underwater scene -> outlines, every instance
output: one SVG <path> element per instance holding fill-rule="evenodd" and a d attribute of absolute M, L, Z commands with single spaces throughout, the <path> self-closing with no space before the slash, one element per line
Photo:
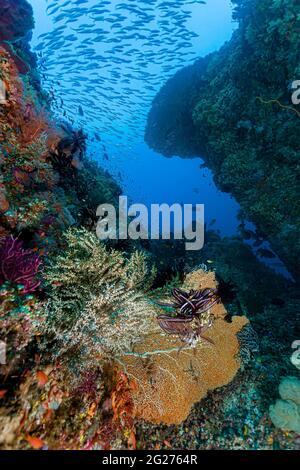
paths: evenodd
<path fill-rule="evenodd" d="M 300 0 L 0 0 L 0 450 L 90 450 L 109 451 L 300 450 L 300 13 Z"/>

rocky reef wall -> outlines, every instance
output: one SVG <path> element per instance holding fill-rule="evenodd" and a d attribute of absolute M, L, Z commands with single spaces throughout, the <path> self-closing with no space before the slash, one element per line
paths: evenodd
<path fill-rule="evenodd" d="M 177 73 L 161 90 L 155 99 L 148 117 L 146 140 L 151 147 L 167 156 L 179 155 L 186 159 L 199 154 L 213 171 L 216 184 L 223 190 L 232 193 L 239 203 L 245 216 L 256 224 L 260 232 L 267 237 L 278 254 L 283 259 L 295 278 L 299 279 L 300 239 L 300 211 L 298 202 L 300 190 L 299 157 L 299 138 L 300 110 L 292 104 L 292 81 L 299 79 L 300 20 L 297 14 L 298 0 L 286 0 L 277 3 L 269 0 L 235 0 L 234 19 L 239 22 L 239 27 L 230 41 L 218 51 Z"/>

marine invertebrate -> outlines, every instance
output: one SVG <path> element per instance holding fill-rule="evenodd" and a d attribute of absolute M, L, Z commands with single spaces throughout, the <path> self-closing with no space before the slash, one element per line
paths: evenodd
<path fill-rule="evenodd" d="M 6 191 L 5 186 L 3 183 L 3 177 L 0 169 L 0 214 L 3 213 L 5 213 L 9 208 L 9 203 L 6 196 Z"/>
<path fill-rule="evenodd" d="M 102 366 L 106 360 L 111 360 L 132 349 L 148 330 L 150 318 L 155 316 L 156 312 L 154 308 L 145 298 L 143 293 L 140 289 L 142 281 L 141 276 L 136 287 L 132 284 L 132 262 L 126 260 L 122 254 L 115 250 L 110 250 L 97 239 L 96 235 L 84 229 L 71 229 L 66 233 L 65 238 L 68 245 L 62 256 L 58 256 L 55 262 L 44 275 L 52 289 L 52 293 L 48 306 L 48 316 L 45 328 L 45 332 L 48 338 L 54 338 L 55 345 L 52 349 L 52 355 L 67 361 L 71 359 L 79 367 L 87 367 L 88 363 L 94 364 L 96 358 L 102 359 Z M 147 271 L 144 266 L 144 257 L 135 254 L 135 265 L 147 277 Z"/>
<path fill-rule="evenodd" d="M 202 341 L 200 337 L 196 345 L 191 343 L 178 355 L 178 351 L 181 346 L 180 338 L 176 335 L 165 335 L 158 326 L 156 319 L 153 319 L 149 332 L 145 339 L 135 346 L 134 350 L 121 357 L 119 361 L 128 377 L 136 382 L 136 390 L 132 392 L 137 417 L 156 423 L 177 424 L 183 421 L 187 416 L 193 404 L 205 397 L 208 391 L 226 385 L 233 379 L 241 364 L 238 357 L 239 343 L 236 335 L 248 322 L 247 317 L 233 316 L 231 324 L 225 321 L 227 313 L 222 303 L 217 303 L 214 308 L 213 315 L 213 324 L 207 331 L 207 335 L 210 342 Z M 209 289 L 217 289 L 217 285 L 214 272 L 198 271 L 187 275 L 182 289 L 192 289 L 196 290 Z M 209 323 L 210 314 L 206 319 Z"/>
<path fill-rule="evenodd" d="M 96 397 L 97 391 L 97 386 L 100 381 L 101 384 L 101 379 L 99 379 L 99 375 L 96 371 L 92 370 L 85 370 L 82 375 L 79 382 L 78 386 L 74 389 L 74 395 L 83 395 L 94 399 Z"/>
<path fill-rule="evenodd" d="M 269 411 L 271 420 L 276 427 L 286 431 L 293 431 L 300 435 L 300 380 L 295 377 L 285 377 L 280 384 L 279 388 L 279 392 L 281 399 L 278 399 L 274 405 L 271 405 Z"/>
<path fill-rule="evenodd" d="M 177 335 L 185 345 L 194 346 L 198 343 L 201 338 L 209 342 L 213 343 L 213 341 L 203 336 L 203 332 L 205 332 L 212 324 L 204 326 L 198 321 L 195 327 L 192 326 L 193 319 L 185 319 L 175 318 L 169 317 L 165 315 L 160 315 L 158 318 L 158 323 L 164 332 L 171 335 Z M 184 347 L 182 346 L 179 351 Z"/>
<path fill-rule="evenodd" d="M 37 277 L 41 263 L 41 258 L 30 249 L 23 249 L 23 242 L 11 236 L 0 241 L 0 282 L 3 283 L 6 281 L 16 284 L 22 285 L 22 292 L 25 294 L 35 291 L 39 286 L 41 281 Z"/>
<path fill-rule="evenodd" d="M 261 97 L 256 97 L 256 99 L 260 101 L 263 104 L 267 104 L 265 105 L 272 104 L 276 104 L 283 109 L 294 112 L 296 113 L 298 117 L 300 117 L 300 113 L 297 109 L 292 106 L 288 106 L 281 103 L 279 100 L 275 99 L 266 100 Z"/>
<path fill-rule="evenodd" d="M 81 128 L 77 131 L 73 130 L 72 127 L 67 124 L 64 124 L 60 127 L 65 131 L 67 135 L 61 139 L 50 153 L 50 159 L 54 167 L 58 169 L 63 169 L 69 166 L 73 166 L 75 168 L 81 168 L 81 162 L 85 154 L 86 150 L 86 142 L 87 136 Z"/>

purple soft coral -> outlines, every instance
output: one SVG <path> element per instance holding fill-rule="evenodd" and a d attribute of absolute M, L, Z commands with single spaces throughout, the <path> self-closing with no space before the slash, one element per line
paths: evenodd
<path fill-rule="evenodd" d="M 28 249 L 28 250 L 23 249 L 23 242 L 12 237 L 7 237 L 7 238 L 0 240 L 0 283 L 7 281 L 24 286 L 21 293 L 25 294 L 33 292 L 39 287 L 40 283 L 36 278 L 41 262 L 39 255 L 35 254 L 32 250 Z"/>

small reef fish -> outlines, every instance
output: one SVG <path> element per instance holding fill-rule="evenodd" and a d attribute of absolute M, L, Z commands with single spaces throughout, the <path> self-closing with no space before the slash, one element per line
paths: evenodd
<path fill-rule="evenodd" d="M 43 88 L 49 91 L 55 82 L 53 96 L 64 96 L 63 116 L 76 120 L 77 115 L 81 124 L 91 134 L 97 131 L 101 122 L 101 135 L 104 140 L 110 134 L 115 145 L 121 144 L 128 149 L 132 142 L 143 139 L 145 123 L 152 101 L 164 82 L 179 69 L 188 64 L 197 56 L 192 42 L 198 33 L 190 29 L 189 22 L 193 8 L 204 2 L 196 0 L 147 0 L 116 1 L 94 0 L 68 0 L 60 2 L 51 1 L 47 7 L 46 12 L 55 27 L 40 35 L 35 49 L 40 55 L 41 66 L 46 72 L 43 77 Z M 120 127 L 127 130 L 125 135 L 120 133 Z"/>

